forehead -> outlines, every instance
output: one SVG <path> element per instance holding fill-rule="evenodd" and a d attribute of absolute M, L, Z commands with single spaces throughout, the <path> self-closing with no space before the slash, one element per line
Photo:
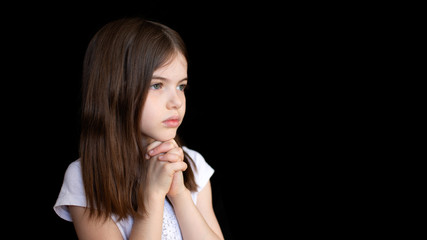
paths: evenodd
<path fill-rule="evenodd" d="M 182 77 L 183 75 L 187 76 L 187 62 L 184 56 L 180 53 L 176 54 L 162 66 L 154 71 L 153 75 L 164 77 L 174 77 L 172 76 Z"/>

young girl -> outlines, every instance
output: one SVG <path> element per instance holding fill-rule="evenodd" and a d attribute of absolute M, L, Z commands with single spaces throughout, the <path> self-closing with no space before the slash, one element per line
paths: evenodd
<path fill-rule="evenodd" d="M 73 222 L 79 239 L 224 239 L 213 209 L 210 179 L 214 171 L 199 153 L 181 145 L 176 134 L 185 114 L 186 101 L 184 90 L 187 84 L 187 55 L 184 43 L 178 34 L 168 27 L 158 23 L 138 18 L 126 18 L 111 22 L 99 30 L 89 44 L 84 60 L 82 98 L 82 127 L 80 143 L 80 158 L 70 164 L 66 171 L 63 184 L 54 208 L 55 212 L 63 219 Z"/>

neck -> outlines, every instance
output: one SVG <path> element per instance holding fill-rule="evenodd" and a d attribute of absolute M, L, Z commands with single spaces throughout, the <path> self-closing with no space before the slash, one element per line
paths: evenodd
<path fill-rule="evenodd" d="M 142 140 L 144 148 L 148 147 L 148 145 L 149 145 L 155 141 L 156 141 L 156 140 L 148 136 L 143 134 L 142 136 Z"/>

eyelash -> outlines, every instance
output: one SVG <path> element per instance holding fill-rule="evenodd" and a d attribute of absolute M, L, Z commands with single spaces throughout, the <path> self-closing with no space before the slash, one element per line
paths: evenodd
<path fill-rule="evenodd" d="M 163 84 L 161 83 L 155 83 L 151 85 L 150 88 L 154 90 L 157 90 L 161 88 Z M 159 87 L 156 87 L 157 86 Z"/>
<path fill-rule="evenodd" d="M 177 87 L 182 89 L 179 89 L 179 90 L 184 92 L 187 88 L 187 84 L 181 84 Z"/>
<path fill-rule="evenodd" d="M 150 88 L 154 90 L 158 90 L 162 88 L 163 86 L 163 84 L 161 83 L 155 83 L 151 85 Z M 184 92 L 186 90 L 187 86 L 187 84 L 180 84 L 180 86 L 179 84 L 177 88 L 179 89 L 179 90 Z"/>

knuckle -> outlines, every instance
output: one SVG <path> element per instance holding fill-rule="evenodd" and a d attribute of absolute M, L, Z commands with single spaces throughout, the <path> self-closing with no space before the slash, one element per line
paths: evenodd
<path fill-rule="evenodd" d="M 169 148 L 172 149 L 176 147 L 173 142 L 169 142 L 167 143 Z"/>
<path fill-rule="evenodd" d="M 182 163 L 182 168 L 184 172 L 186 170 L 188 166 L 185 162 L 180 162 Z"/>
<path fill-rule="evenodd" d="M 163 171 L 170 172 L 171 171 L 171 167 L 170 164 L 168 164 L 164 163 L 163 165 L 162 163 L 162 167 Z"/>

